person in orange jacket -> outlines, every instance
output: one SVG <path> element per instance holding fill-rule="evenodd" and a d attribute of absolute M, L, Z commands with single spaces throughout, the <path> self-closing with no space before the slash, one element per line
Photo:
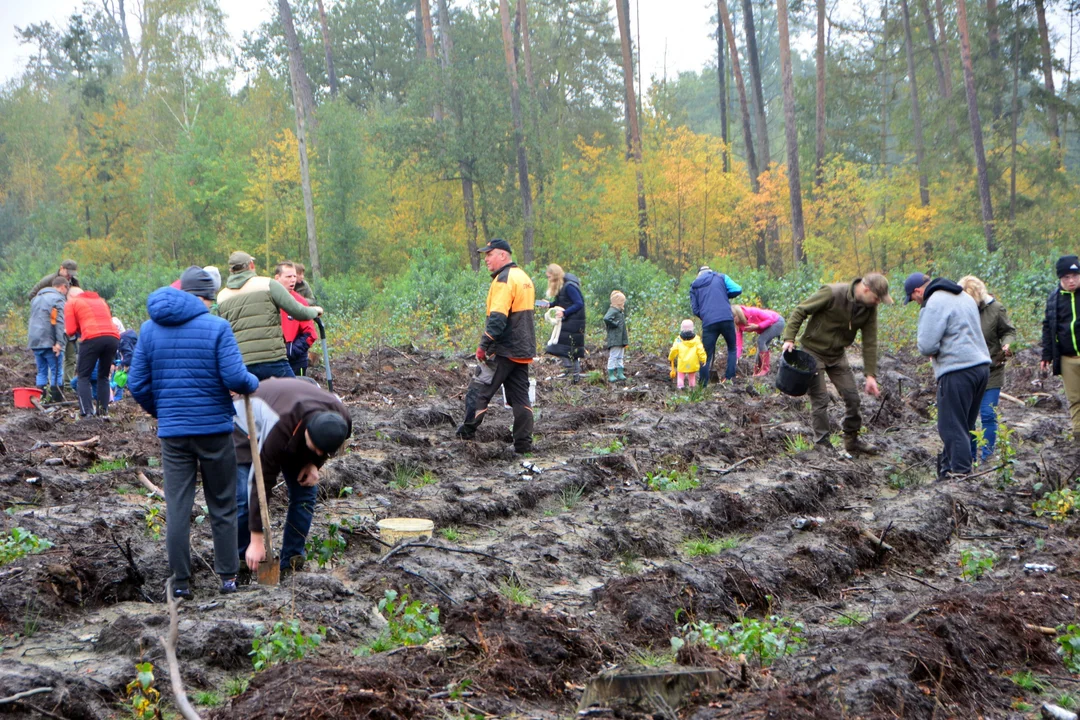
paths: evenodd
<path fill-rule="evenodd" d="M 112 312 L 106 302 L 96 293 L 74 287 L 69 290 L 65 311 L 65 331 L 68 337 L 79 336 L 77 371 L 77 388 L 81 417 L 94 415 L 107 420 L 110 394 L 109 380 L 112 366 L 119 346 L 119 335 L 112 321 Z M 96 365 L 97 371 L 97 408 L 94 407 L 91 388 L 91 378 Z"/>

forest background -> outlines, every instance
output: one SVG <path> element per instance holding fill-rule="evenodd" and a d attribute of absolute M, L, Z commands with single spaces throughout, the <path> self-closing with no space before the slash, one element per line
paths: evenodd
<path fill-rule="evenodd" d="M 488 280 L 474 250 L 492 237 L 507 238 L 542 290 L 544 264 L 555 261 L 582 278 L 590 308 L 590 337 L 599 342 L 610 290 L 627 292 L 632 346 L 660 351 L 689 312 L 687 290 L 701 263 L 729 274 L 747 289 L 743 299 L 785 312 L 820 283 L 882 270 L 898 285 L 908 270 L 983 277 L 1015 317 L 1024 341 L 1037 343 L 1042 304 L 1052 287 L 1055 256 L 1076 250 L 1072 238 L 1080 222 L 1076 89 L 1071 80 L 1075 0 L 718 0 L 713 26 L 686 29 L 718 38 L 716 59 L 700 71 L 643 80 L 636 65 L 633 5 L 622 0 L 381 0 L 277 0 L 278 12 L 234 49 L 215 0 L 107 0 L 88 4 L 61 26 L 44 23 L 18 29 L 31 57 L 21 75 L 0 89 L 0 341 L 25 343 L 26 291 L 64 256 L 78 260 L 83 284 L 100 292 L 130 326 L 145 318 L 145 296 L 191 264 L 223 266 L 231 249 L 255 254 L 264 273 L 283 258 L 304 261 L 339 349 L 365 349 L 381 344 L 470 349 L 479 332 Z M 916 312 L 899 304 L 885 310 L 884 335 L 890 347 L 911 344 Z"/>

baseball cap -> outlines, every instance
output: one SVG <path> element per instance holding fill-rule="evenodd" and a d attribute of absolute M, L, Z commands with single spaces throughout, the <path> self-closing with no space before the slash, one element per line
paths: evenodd
<path fill-rule="evenodd" d="M 478 253 L 486 253 L 496 249 L 503 250 L 512 254 L 512 250 L 511 247 L 507 241 L 501 238 L 492 238 L 487 245 L 478 249 Z"/>
<path fill-rule="evenodd" d="M 344 418 L 337 412 L 326 411 L 315 414 L 307 424 L 307 430 L 312 442 L 316 447 L 327 455 L 332 455 L 342 446 L 349 435 L 349 428 Z"/>
<path fill-rule="evenodd" d="M 61 262 L 61 267 L 66 269 L 71 277 L 77 277 L 77 264 L 75 260 L 67 259 Z"/>
<path fill-rule="evenodd" d="M 1056 271 L 1059 278 L 1069 274 L 1080 273 L 1080 259 L 1074 255 L 1060 257 L 1056 264 Z"/>
<path fill-rule="evenodd" d="M 229 257 L 229 263 L 230 269 L 247 266 L 255 259 L 252 256 L 245 252 L 241 251 L 234 251 Z"/>
<path fill-rule="evenodd" d="M 875 294 L 881 303 L 892 305 L 894 302 L 889 293 L 889 283 L 887 278 L 883 275 L 879 273 L 869 273 L 862 278 L 862 282 Z"/>
<path fill-rule="evenodd" d="M 904 285 L 905 304 L 909 303 L 912 299 L 912 293 L 918 288 L 926 284 L 930 278 L 926 275 L 920 272 L 911 273 L 905 280 Z"/>

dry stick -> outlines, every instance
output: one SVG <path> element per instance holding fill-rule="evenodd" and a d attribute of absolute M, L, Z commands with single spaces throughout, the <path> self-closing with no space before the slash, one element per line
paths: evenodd
<path fill-rule="evenodd" d="M 718 471 L 718 475 L 725 475 L 733 471 L 745 463 L 755 459 L 754 456 L 750 456 L 739 461 L 722 470 Z"/>
<path fill-rule="evenodd" d="M 905 574 L 894 569 L 892 573 L 917 582 L 938 592 L 945 592 L 942 589 L 932 584 L 917 577 Z"/>
<path fill-rule="evenodd" d="M 86 447 L 94 445 L 99 442 L 100 436 L 94 436 L 85 440 L 77 441 L 39 441 L 30 449 L 32 451 L 46 447 L 54 448 L 61 447 Z"/>
<path fill-rule="evenodd" d="M 1058 631 L 1054 628 L 1025 623 L 1024 628 L 1035 631 L 1048 636 L 1056 636 Z"/>
<path fill-rule="evenodd" d="M 1010 401 L 1021 406 L 1025 406 L 1026 408 L 1027 403 L 1011 395 L 1004 393 L 1000 393 L 1000 397 Z"/>
<path fill-rule="evenodd" d="M 393 548 L 377 561 L 377 564 L 384 564 L 393 556 L 398 553 L 410 548 L 432 548 L 454 553 L 477 555 L 512 565 L 511 561 L 486 553 L 480 551 L 461 548 L 453 548 L 429 543 L 407 542 Z"/>
<path fill-rule="evenodd" d="M 894 547 L 884 542 L 884 537 L 889 528 L 886 529 L 881 538 L 878 537 L 868 529 L 864 528 L 860 534 L 863 537 L 869 540 L 882 551 L 895 551 Z"/>
<path fill-rule="evenodd" d="M 418 578 L 424 581 L 449 601 L 453 605 L 459 604 L 452 596 L 436 583 L 424 575 L 418 572 L 410 570 L 401 565 L 395 566 L 395 568 L 407 574 Z"/>
<path fill-rule="evenodd" d="M 164 499 L 163 491 L 148 479 L 141 471 L 137 471 L 136 476 L 138 480 L 152 495 L 156 495 Z"/>
<path fill-rule="evenodd" d="M 46 692 L 51 692 L 55 689 L 52 687 L 40 687 L 17 693 L 13 695 L 0 699 L 0 705 L 14 703 L 24 698 L 39 694 Z"/>
<path fill-rule="evenodd" d="M 166 583 L 166 595 L 170 620 L 168 635 L 159 639 L 165 649 L 174 701 L 183 717 L 187 720 L 201 720 L 201 718 L 191 705 L 184 689 L 176 653 L 176 649 L 178 634 L 178 624 L 177 599 L 173 597 L 172 586 L 171 576 Z"/>

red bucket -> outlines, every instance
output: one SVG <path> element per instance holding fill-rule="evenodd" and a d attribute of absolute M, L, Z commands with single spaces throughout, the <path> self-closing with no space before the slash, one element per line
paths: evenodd
<path fill-rule="evenodd" d="M 32 400 L 42 397 L 42 391 L 35 387 L 30 388 L 22 387 L 13 389 L 14 399 L 14 404 L 16 408 L 30 409 L 35 407 Z"/>

